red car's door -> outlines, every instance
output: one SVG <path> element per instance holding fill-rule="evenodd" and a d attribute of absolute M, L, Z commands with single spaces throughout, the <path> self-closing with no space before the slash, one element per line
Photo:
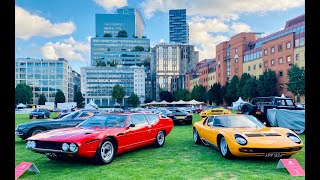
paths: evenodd
<path fill-rule="evenodd" d="M 149 124 L 146 118 L 143 114 L 134 114 L 130 116 L 130 118 L 128 126 L 130 126 L 130 124 L 134 124 L 134 127 L 130 127 L 127 129 L 125 134 L 126 134 L 128 145 L 126 146 L 126 150 L 128 150 L 140 147 L 145 145 L 148 144 L 149 134 L 149 128 L 150 130 Z"/>

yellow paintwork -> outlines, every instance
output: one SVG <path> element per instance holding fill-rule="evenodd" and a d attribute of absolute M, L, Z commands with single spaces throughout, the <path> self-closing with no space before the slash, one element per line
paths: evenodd
<path fill-rule="evenodd" d="M 229 110 L 224 108 L 212 108 L 214 109 L 209 109 L 201 112 L 200 114 L 201 118 L 203 118 L 207 117 L 211 115 L 220 115 L 227 114 L 231 114 L 233 113 Z"/>
<path fill-rule="evenodd" d="M 288 152 L 279 152 L 284 156 L 290 156 L 296 153 L 303 147 L 303 143 L 300 138 L 301 143 L 299 144 L 295 143 L 289 139 L 285 134 L 289 132 L 299 137 L 298 135 L 291 130 L 286 128 L 278 127 L 249 128 L 225 128 L 208 126 L 207 124 L 203 124 L 207 118 L 203 118 L 203 119 L 193 124 L 193 128 L 197 130 L 199 137 L 214 146 L 219 147 L 217 142 L 221 135 L 225 137 L 230 151 L 234 156 L 243 157 L 255 157 L 260 156 L 265 157 L 265 152 L 253 153 L 248 153 L 240 152 L 238 148 L 290 148 L 295 147 L 299 150 Z M 249 134 L 252 133 L 276 133 L 282 136 L 273 136 L 253 137 L 249 137 L 245 134 Z M 239 134 L 243 136 L 247 141 L 247 145 L 241 145 L 237 143 L 235 139 L 234 134 Z M 239 114 L 232 114 L 232 116 L 239 116 Z"/>

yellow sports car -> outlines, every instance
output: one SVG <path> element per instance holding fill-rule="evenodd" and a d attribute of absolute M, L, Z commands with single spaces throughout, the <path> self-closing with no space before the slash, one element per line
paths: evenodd
<path fill-rule="evenodd" d="M 214 109 L 209 109 L 201 112 L 200 114 L 201 118 L 204 118 L 211 115 L 218 115 L 227 114 L 231 114 L 233 113 L 229 110 L 224 108 L 212 108 Z"/>
<path fill-rule="evenodd" d="M 243 157 L 264 157 L 287 158 L 298 152 L 303 147 L 303 143 L 297 134 L 287 128 L 275 127 L 266 127 L 252 115 L 238 114 L 229 114 L 227 115 L 222 115 L 210 116 L 201 120 L 201 121 L 193 123 L 193 135 L 194 143 L 201 144 L 210 145 L 219 149 L 222 156 L 228 159 L 234 156 Z"/>

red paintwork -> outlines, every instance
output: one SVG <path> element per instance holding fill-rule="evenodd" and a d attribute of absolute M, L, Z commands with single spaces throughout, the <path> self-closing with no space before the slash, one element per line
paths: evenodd
<path fill-rule="evenodd" d="M 117 143 L 117 150 L 116 155 L 117 155 L 130 150 L 153 144 L 155 142 L 157 133 L 161 130 L 164 130 L 166 136 L 170 133 L 173 127 L 173 123 L 172 119 L 159 116 L 159 121 L 153 124 L 141 127 L 120 128 L 92 127 L 88 128 L 78 127 L 69 128 L 57 129 L 42 133 L 38 134 L 28 138 L 27 140 L 37 140 L 41 141 L 58 142 L 75 143 L 80 147 L 76 155 L 77 156 L 90 158 L 94 157 L 94 156 L 99 145 L 106 137 L 110 137 L 114 139 Z M 127 126 L 129 121 L 130 113 L 126 122 Z"/>

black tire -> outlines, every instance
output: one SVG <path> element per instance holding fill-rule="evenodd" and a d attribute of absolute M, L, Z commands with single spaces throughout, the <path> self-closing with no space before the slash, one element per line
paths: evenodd
<path fill-rule="evenodd" d="M 112 162 L 116 153 L 116 148 L 117 150 L 115 143 L 112 139 L 108 138 L 106 138 L 101 142 L 96 151 L 96 153 L 93 159 L 93 162 L 96 164 L 102 165 L 104 164 L 108 164 Z M 105 150 L 108 150 L 106 153 Z"/>
<path fill-rule="evenodd" d="M 219 141 L 219 145 L 220 153 L 222 156 L 223 157 L 227 159 L 231 159 L 233 156 L 229 149 L 227 142 L 225 138 L 225 137 L 222 136 L 220 140 Z"/>
<path fill-rule="evenodd" d="M 189 125 L 192 125 L 192 119 L 191 121 L 189 121 L 185 124 Z"/>
<path fill-rule="evenodd" d="M 195 127 L 193 129 L 193 139 L 195 144 L 202 144 L 202 142 L 198 133 Z"/>
<path fill-rule="evenodd" d="M 48 114 L 47 118 L 50 118 L 50 114 Z"/>
<path fill-rule="evenodd" d="M 46 131 L 46 129 L 41 127 L 34 127 L 36 128 L 32 128 L 28 133 L 28 137 L 30 137 L 36 134 L 40 133 L 44 131 Z"/>
<path fill-rule="evenodd" d="M 165 141 L 165 132 L 163 131 L 159 131 L 157 134 L 156 139 L 154 145 L 156 148 L 162 147 L 164 145 Z"/>
<path fill-rule="evenodd" d="M 254 109 L 254 108 L 252 104 L 248 103 L 244 103 L 241 107 L 241 114 L 245 114 L 252 115 L 254 112 L 253 113 Z"/>
<path fill-rule="evenodd" d="M 29 119 L 32 119 L 33 117 L 34 116 L 29 116 Z"/>

